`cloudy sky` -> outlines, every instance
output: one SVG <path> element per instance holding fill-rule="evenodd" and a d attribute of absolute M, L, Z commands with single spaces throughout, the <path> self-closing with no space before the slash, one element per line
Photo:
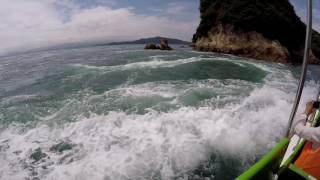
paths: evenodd
<path fill-rule="evenodd" d="M 131 40 L 143 37 L 159 36 L 164 36 L 178 38 L 185 40 L 190 40 L 199 22 L 199 11 L 198 13 L 199 0 L 0 0 L 0 56 L 17 51 L 46 47 L 60 44 L 69 43 L 104 41 Z M 300 16 L 304 19 L 305 7 L 305 0 L 291 0 Z M 316 4 L 316 8 L 315 17 L 317 17 L 316 28 L 320 31 L 320 15 L 319 11 L 320 7 L 320 0 L 314 0 Z"/>

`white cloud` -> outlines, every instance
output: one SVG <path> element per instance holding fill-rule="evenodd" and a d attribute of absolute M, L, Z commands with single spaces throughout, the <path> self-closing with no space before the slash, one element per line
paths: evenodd
<path fill-rule="evenodd" d="M 0 55 L 20 50 L 26 50 L 65 43 L 84 42 L 100 40 L 116 40 L 133 39 L 141 37 L 160 35 L 163 36 L 169 36 L 189 40 L 194 32 L 198 22 L 184 22 L 170 19 L 165 17 L 153 16 L 144 16 L 133 13 L 132 8 L 113 9 L 106 6 L 100 6 L 89 9 L 81 9 L 76 5 L 67 0 L 45 0 L 41 1 L 35 0 L 0 0 Z M 63 8 L 67 9 L 69 15 L 67 22 Z"/>
<path fill-rule="evenodd" d="M 167 6 L 161 7 L 149 7 L 149 11 L 150 10 L 156 14 L 161 15 L 167 17 L 173 17 L 176 19 L 185 20 L 183 21 L 191 20 L 199 22 L 200 21 L 199 17 L 199 13 L 197 7 L 191 6 L 187 4 L 185 3 L 187 2 L 171 2 L 166 5 Z"/>
<path fill-rule="evenodd" d="M 314 17 L 315 21 L 314 23 L 314 27 L 319 33 L 320 31 L 320 13 L 319 9 L 318 9 L 314 11 Z M 320 8 L 320 4 L 318 7 Z"/>
<path fill-rule="evenodd" d="M 169 14 L 173 15 L 182 14 L 186 13 L 187 8 L 188 9 L 184 4 L 175 2 L 172 2 L 168 4 L 168 8 L 166 9 L 166 13 Z"/>

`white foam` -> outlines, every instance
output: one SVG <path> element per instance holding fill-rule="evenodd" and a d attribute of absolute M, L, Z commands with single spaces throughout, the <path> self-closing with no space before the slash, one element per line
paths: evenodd
<path fill-rule="evenodd" d="M 213 61 L 219 60 L 223 60 L 227 61 L 229 59 L 227 58 L 220 57 L 210 58 L 194 57 L 182 59 L 174 60 L 163 60 L 159 57 L 164 57 L 162 56 L 152 56 L 149 58 L 153 59 L 150 61 L 146 61 L 131 63 L 122 65 L 112 66 L 98 66 L 79 64 L 72 64 L 72 66 L 77 67 L 94 70 L 100 70 L 106 72 L 120 71 L 127 70 L 135 69 L 148 68 L 152 68 L 152 69 L 164 67 L 174 67 L 179 65 L 191 63 L 198 62 L 206 60 L 215 60 Z M 230 60 L 232 62 L 236 62 L 231 60 Z"/>
<path fill-rule="evenodd" d="M 158 55 L 150 56 L 149 58 L 153 59 L 154 60 L 158 60 L 162 58 L 170 57 L 174 57 L 178 55 L 172 54 L 169 55 Z"/>
<path fill-rule="evenodd" d="M 152 96 L 157 95 L 178 101 L 181 96 L 188 91 L 212 87 L 218 94 L 233 93 L 232 88 L 236 90 L 239 101 L 235 101 L 219 106 L 202 106 L 198 108 L 182 106 L 181 108 L 167 112 L 150 111 L 143 115 L 120 112 L 111 112 L 105 115 L 93 115 L 89 118 L 80 118 L 75 122 L 65 124 L 61 126 L 49 126 L 44 122 L 33 128 L 12 124 L 0 132 L 0 142 L 2 146 L 0 150 L 0 179 L 21 179 L 32 176 L 32 172 L 36 172 L 36 176 L 42 179 L 120 179 L 150 179 L 158 177 L 165 180 L 179 177 L 193 170 L 201 163 L 207 160 L 212 153 L 240 160 L 244 169 L 255 161 L 256 156 L 264 153 L 275 145 L 284 132 L 291 109 L 297 81 L 289 71 L 277 66 L 258 64 L 257 67 L 263 68 L 269 73 L 264 80 L 264 85 L 238 80 L 224 80 L 230 81 L 228 86 L 218 80 L 205 80 L 186 83 L 181 86 L 176 82 L 165 83 L 161 82 L 148 83 L 121 87 L 104 93 L 106 96 L 115 92 L 120 94 L 124 97 Z M 135 63 L 119 66 L 115 68 L 168 67 L 204 59 L 198 58 L 193 58 L 173 61 L 155 61 Z M 66 141 L 76 145 L 72 150 L 66 151 L 61 154 L 50 151 L 50 147 L 62 141 Z M 312 98 L 317 90 L 318 84 L 310 81 L 305 89 L 301 105 L 302 108 L 306 101 Z M 36 163 L 29 159 L 32 152 L 39 147 L 50 157 Z M 56 114 L 45 119 L 54 121 Z M 227 97 L 222 97 L 222 101 L 227 101 Z M 247 86 L 242 92 L 238 89 Z M 83 65 L 79 67 L 92 68 Z M 107 69 L 116 67 L 103 67 Z M 65 106 L 61 111 L 66 111 Z M 245 64 L 241 61 L 237 63 Z"/>
<path fill-rule="evenodd" d="M 0 175 L 1 179 L 19 179 L 30 175 L 27 169 L 22 168 L 23 164 L 30 165 L 29 157 L 33 149 L 40 147 L 51 157 L 45 161 L 33 166 L 38 175 L 42 179 L 149 179 L 159 174 L 162 179 L 170 179 L 176 177 L 193 169 L 208 158 L 211 153 L 221 153 L 225 155 L 242 159 L 244 167 L 252 162 L 257 153 L 265 152 L 267 148 L 271 148 L 277 141 L 285 127 L 291 107 L 293 93 L 288 93 L 265 84 L 262 88 L 257 88 L 239 104 L 230 104 L 220 109 L 213 109 L 209 107 L 194 108 L 190 107 L 184 107 L 174 111 L 165 113 L 151 112 L 144 115 L 129 114 L 118 112 L 113 112 L 103 116 L 95 116 L 59 127 L 51 128 L 44 125 L 28 130 L 20 126 L 11 125 L 0 134 L 0 143 L 8 139 L 9 148 L 0 152 L 0 164 Z M 67 140 L 77 145 L 67 160 L 73 159 L 73 162 L 61 161 L 62 156 L 68 154 L 58 155 L 49 151 L 49 147 L 62 140 Z M 312 83 L 305 89 L 308 94 L 313 94 L 316 90 Z M 15 151 L 23 151 L 18 155 L 14 154 Z M 44 170 L 40 168 L 44 165 L 48 167 Z"/>
<path fill-rule="evenodd" d="M 131 63 L 129 64 L 114 66 L 95 66 L 79 64 L 73 64 L 72 66 L 84 68 L 89 69 L 98 70 L 111 71 L 128 70 L 132 69 L 147 68 L 145 67 L 151 68 L 168 67 L 172 67 L 183 64 L 190 63 L 194 62 L 201 61 L 201 59 L 192 57 L 192 58 L 181 59 L 172 61 L 158 60 L 147 61 Z"/>
<path fill-rule="evenodd" d="M 1 106 L 7 106 L 12 104 L 19 103 L 31 100 L 34 100 L 40 98 L 40 96 L 38 95 L 19 95 L 15 96 L 7 97 L 1 100 L 0 105 Z"/>

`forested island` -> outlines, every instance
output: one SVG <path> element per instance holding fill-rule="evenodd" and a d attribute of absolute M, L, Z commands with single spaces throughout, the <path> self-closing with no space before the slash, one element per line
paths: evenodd
<path fill-rule="evenodd" d="M 305 38 L 306 26 L 296 14 L 294 8 L 288 0 L 234 0 L 200 0 L 200 8 L 201 20 L 196 32 L 193 37 L 193 42 L 196 49 L 202 51 L 207 51 L 224 53 L 276 62 L 289 63 L 301 63 L 302 61 Z M 319 63 L 320 55 L 320 36 L 318 32 L 313 31 L 312 52 L 311 63 Z"/>

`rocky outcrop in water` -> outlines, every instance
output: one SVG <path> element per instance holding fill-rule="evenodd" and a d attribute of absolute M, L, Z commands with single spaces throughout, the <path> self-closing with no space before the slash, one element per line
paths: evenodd
<path fill-rule="evenodd" d="M 208 51 L 224 53 L 253 58 L 285 63 L 302 63 L 306 26 L 295 13 L 293 6 L 286 0 L 268 0 L 270 1 L 261 0 L 200 0 L 200 5 L 201 21 L 196 33 L 193 38 L 194 48 L 201 51 Z M 311 63 L 317 63 L 320 56 L 320 35 L 314 30 L 311 58 Z"/>
<path fill-rule="evenodd" d="M 161 39 L 160 42 L 160 50 L 171 50 L 173 49 L 169 46 L 168 41 L 167 39 Z"/>
<path fill-rule="evenodd" d="M 147 44 L 146 44 L 144 49 L 148 49 L 153 50 L 159 49 L 161 48 L 154 43 L 149 43 Z"/>
<path fill-rule="evenodd" d="M 167 39 L 162 38 L 161 40 L 160 38 L 160 46 L 159 46 L 155 43 L 150 43 L 146 44 L 145 48 L 143 49 L 157 50 L 155 49 L 166 50 L 172 50 L 172 48 L 170 47 Z"/>

